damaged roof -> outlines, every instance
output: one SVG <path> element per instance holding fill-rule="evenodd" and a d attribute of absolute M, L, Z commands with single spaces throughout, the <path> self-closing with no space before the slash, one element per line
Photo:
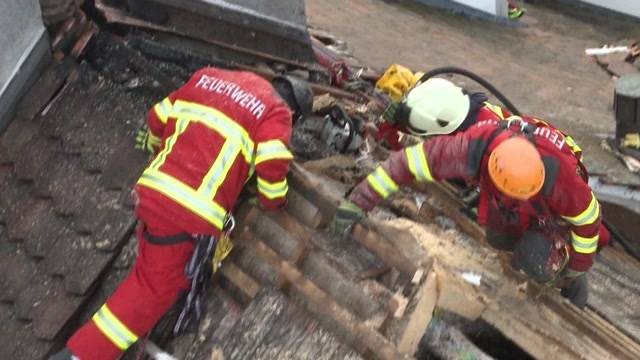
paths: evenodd
<path fill-rule="evenodd" d="M 146 110 L 145 102 L 105 79 L 85 64 L 57 63 L 53 62 L 23 99 L 15 119 L 0 139 L 1 163 L 1 203 L 0 287 L 4 288 L 0 295 L 0 317 L 3 321 L 0 349 L 4 358 L 38 359 L 44 356 L 56 342 L 68 334 L 66 326 L 88 302 L 101 276 L 113 261 L 134 225 L 128 194 L 134 181 L 146 162 L 146 156 L 133 148 L 133 135 Z"/>

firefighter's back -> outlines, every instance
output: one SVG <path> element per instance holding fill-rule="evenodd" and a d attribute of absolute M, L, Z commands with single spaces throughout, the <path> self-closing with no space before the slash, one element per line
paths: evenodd
<path fill-rule="evenodd" d="M 196 72 L 187 83 L 169 96 L 171 109 L 168 113 L 161 140 L 162 144 L 157 155 L 145 170 L 136 187 L 139 200 L 137 211 L 139 217 L 148 225 L 155 228 L 166 228 L 166 233 L 178 230 L 190 233 L 217 233 L 220 229 L 226 213 L 231 210 L 245 182 L 252 172 L 255 162 L 255 147 L 261 137 L 288 138 L 290 134 L 290 111 L 267 81 L 252 73 L 225 70 L 214 68 L 205 68 Z"/>

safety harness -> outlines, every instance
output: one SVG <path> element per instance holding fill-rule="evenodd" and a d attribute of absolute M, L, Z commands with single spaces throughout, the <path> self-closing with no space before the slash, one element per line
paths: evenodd
<path fill-rule="evenodd" d="M 235 227 L 235 221 L 232 215 L 228 214 L 225 219 L 223 228 L 219 238 L 208 234 L 197 234 L 181 233 L 176 235 L 161 237 L 152 235 L 148 231 L 144 230 L 144 237 L 150 243 L 160 245 L 170 245 L 188 241 L 195 241 L 193 255 L 185 266 L 185 276 L 190 282 L 189 290 L 183 295 L 184 303 L 173 328 L 173 335 L 177 336 L 186 332 L 195 331 L 202 317 L 202 299 L 206 294 L 210 277 L 220 268 L 222 260 L 228 256 L 233 247 L 230 237 L 231 233 Z"/>
<path fill-rule="evenodd" d="M 235 221 L 232 215 L 228 215 L 225 220 L 222 232 L 219 239 L 211 235 L 197 234 L 191 236 L 195 243 L 194 252 L 185 267 L 185 276 L 190 280 L 191 284 L 190 288 L 186 295 L 184 304 L 174 326 L 173 333 L 176 336 L 189 331 L 195 331 L 202 317 L 202 299 L 206 294 L 210 278 L 219 268 L 223 259 L 227 257 L 233 246 L 230 239 L 230 235 L 235 227 Z"/>

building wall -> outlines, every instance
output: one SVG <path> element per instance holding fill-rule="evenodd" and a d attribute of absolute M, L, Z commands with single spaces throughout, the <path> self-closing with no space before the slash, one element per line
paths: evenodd
<path fill-rule="evenodd" d="M 475 9 L 484 12 L 488 13 L 495 16 L 500 16 L 499 12 L 500 8 L 498 4 L 500 2 L 506 2 L 506 0 L 452 0 L 452 1 Z"/>
<path fill-rule="evenodd" d="M 470 16 L 475 17 L 501 21 L 506 21 L 508 8 L 507 4 L 507 0 L 414 0 L 429 6 L 433 6 L 462 12 Z"/>
<path fill-rule="evenodd" d="M 640 18 L 640 1 L 634 0 L 581 0 L 581 2 L 587 3 L 619 12 L 625 14 Z"/>
<path fill-rule="evenodd" d="M 0 131 L 6 126 L 16 102 L 19 97 L 34 78 L 34 74 L 42 63 L 42 59 L 48 56 L 48 43 L 44 26 L 41 19 L 40 9 L 38 0 L 0 0 L 0 50 L 0 100 Z"/>

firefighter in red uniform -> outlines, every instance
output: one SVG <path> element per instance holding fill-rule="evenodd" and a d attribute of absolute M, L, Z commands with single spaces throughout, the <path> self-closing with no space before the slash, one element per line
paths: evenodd
<path fill-rule="evenodd" d="M 292 155 L 288 149 L 292 126 L 292 109 L 296 117 L 310 109 L 312 95 L 306 84 L 289 77 L 276 78 L 271 84 L 253 73 L 204 68 L 196 72 L 187 83 L 153 107 L 147 115 L 148 135 L 144 137 L 143 145 L 156 154 L 135 185 L 138 248 L 138 256 L 129 275 L 93 317 L 68 340 L 66 348 L 52 358 L 86 360 L 115 359 L 140 338 L 146 335 L 183 292 L 193 290 L 192 274 L 185 274 L 185 264 L 189 268 L 199 251 L 194 251 L 204 239 L 214 240 L 220 237 L 236 201 L 247 180 L 256 172 L 258 196 L 261 207 L 272 210 L 285 206 L 288 187 L 286 177 Z M 184 310 L 188 318 L 193 314 Z"/>
<path fill-rule="evenodd" d="M 427 141 L 394 153 L 350 193 L 347 201 L 342 203 L 331 225 L 332 231 L 338 235 L 346 233 L 354 222 L 358 221 L 379 202 L 398 190 L 399 186 L 414 181 L 422 182 L 461 179 L 477 184 L 480 189 L 478 222 L 487 227 L 487 240 L 493 246 L 502 250 L 513 251 L 512 263 L 515 268 L 521 269 L 538 282 L 554 284 L 562 289 L 562 294 L 578 306 L 584 307 L 587 299 L 587 286 L 585 274 L 593 264 L 596 251 L 608 243 L 609 233 L 601 223 L 600 206 L 587 183 L 587 174 L 580 160 L 581 151 L 569 137 L 545 123 L 532 118 L 511 116 L 507 118 L 500 108 L 483 107 L 478 114 L 488 115 L 457 135 L 437 136 Z M 446 117 L 446 108 L 439 115 Z"/>

